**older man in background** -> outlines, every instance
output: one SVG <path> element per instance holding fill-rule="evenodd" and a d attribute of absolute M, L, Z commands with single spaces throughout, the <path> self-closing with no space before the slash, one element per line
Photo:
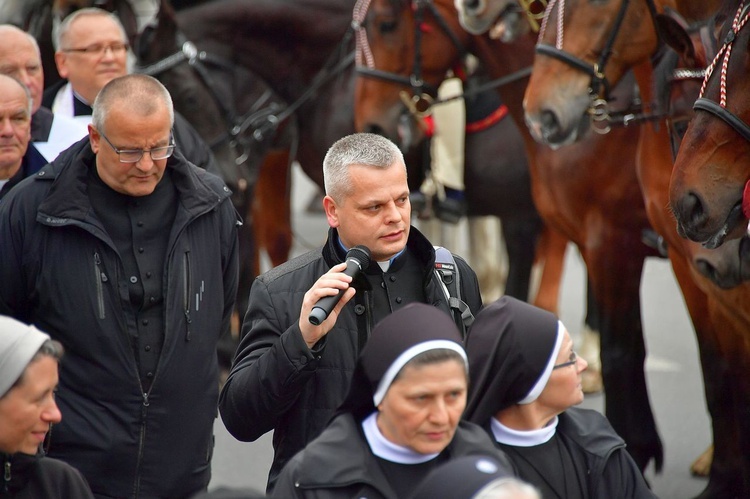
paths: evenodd
<path fill-rule="evenodd" d="M 11 186 L 19 182 L 23 175 L 23 171 L 26 166 L 24 160 L 30 138 L 31 116 L 32 103 L 29 91 L 18 81 L 8 76 L 0 75 L 0 200 Z"/>
<path fill-rule="evenodd" d="M 62 151 L 87 134 L 86 126 L 64 116 L 54 116 L 49 109 L 41 107 L 44 79 L 39 48 L 36 41 L 31 35 L 12 25 L 0 25 L 0 74 L 10 76 L 25 85 L 29 92 L 32 104 L 31 113 L 31 145 L 27 148 L 22 168 L 9 184 L 0 192 L 0 197 L 13 185 L 22 179 L 35 173 L 48 162 L 53 160 Z"/>
<path fill-rule="evenodd" d="M 87 125 L 91 122 L 92 104 L 102 87 L 115 78 L 128 74 L 128 43 L 126 33 L 119 19 L 113 14 L 98 8 L 85 8 L 73 12 L 64 19 L 56 31 L 54 38 L 56 49 L 55 60 L 59 75 L 64 79 L 44 92 L 42 103 L 57 115 L 71 116 Z M 218 171 L 213 154 L 196 130 L 179 113 L 175 113 L 174 136 L 180 152 L 195 165 L 215 173 Z"/>

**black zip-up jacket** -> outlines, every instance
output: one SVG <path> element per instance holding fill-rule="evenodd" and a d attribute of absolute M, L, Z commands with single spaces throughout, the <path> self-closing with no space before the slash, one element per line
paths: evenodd
<path fill-rule="evenodd" d="M 87 193 L 88 168 L 94 167 L 95 158 L 86 138 L 62 153 L 56 160 L 15 187 L 0 203 L 0 312 L 34 324 L 64 345 L 67 353 L 60 366 L 60 382 L 57 398 L 64 419 L 51 430 L 49 455 L 67 462 L 82 471 L 95 494 L 106 497 L 183 497 L 206 488 L 209 480 L 218 389 L 217 342 L 221 331 L 228 330 L 237 288 L 237 215 L 229 200 L 230 192 L 219 178 L 196 167 L 176 153 L 167 162 L 180 201 L 169 236 L 164 271 L 164 343 L 149 392 L 143 393 L 132 340 L 137 332 L 135 311 L 131 305 L 123 265 L 115 245 L 92 208 Z"/>
<path fill-rule="evenodd" d="M 248 309 L 242 328 L 243 335 L 228 379 L 221 393 L 219 406 L 223 422 L 231 434 L 241 441 L 252 441 L 274 429 L 273 444 L 275 453 L 269 476 L 269 492 L 285 463 L 323 430 L 346 395 L 360 349 L 372 329 L 372 304 L 368 280 L 360 274 L 352 285 L 358 290 L 353 300 L 344 307 L 331 331 L 310 350 L 304 342 L 298 324 L 303 297 L 319 277 L 346 258 L 335 230 L 330 228 L 328 240 L 322 249 L 311 251 L 256 278 L 251 289 Z M 446 297 L 434 273 L 435 249 L 424 236 L 412 226 L 406 248 L 421 267 L 423 293 L 428 302 L 450 314 Z M 455 256 L 461 279 L 461 295 L 475 316 L 481 307 L 481 298 L 475 273 L 462 258 Z M 380 272 L 379 267 L 374 263 L 367 272 Z"/>
<path fill-rule="evenodd" d="M 52 458 L 44 457 L 42 453 L 33 456 L 25 454 L 18 453 L 13 455 L 0 454 L 0 463 L 2 463 L 2 477 L 0 489 L 0 499 L 12 498 L 17 499 L 93 499 L 92 493 L 87 483 L 78 470 L 63 462 Z"/>
<path fill-rule="evenodd" d="M 346 499 L 350 498 L 371 499 L 399 499 L 383 473 L 360 430 L 358 422 L 348 413 L 336 417 L 320 436 L 291 459 L 281 474 L 272 496 L 284 499 Z M 446 460 L 469 455 L 483 455 L 495 458 L 509 470 L 513 470 L 513 466 L 504 452 L 494 447 L 492 442 L 480 427 L 469 422 L 461 421 L 458 426 L 452 441 L 441 453 Z"/>

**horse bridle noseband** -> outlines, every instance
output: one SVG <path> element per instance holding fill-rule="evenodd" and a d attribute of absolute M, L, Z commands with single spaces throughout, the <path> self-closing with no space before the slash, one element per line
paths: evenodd
<path fill-rule="evenodd" d="M 712 62 L 707 68 L 704 80 L 698 98 L 694 104 L 693 109 L 708 112 L 719 118 L 731 127 L 746 140 L 750 142 L 750 126 L 734 113 L 727 109 L 727 93 L 726 82 L 729 62 L 734 42 L 742 29 L 750 19 L 750 5 L 746 6 L 743 0 L 740 4 L 735 15 L 731 26 L 725 38 L 722 46 L 718 51 Z M 705 98 L 704 94 L 708 83 L 720 59 L 722 60 L 720 74 L 719 102 Z"/>
<path fill-rule="evenodd" d="M 539 34 L 538 42 L 535 48 L 536 53 L 556 59 L 590 76 L 589 92 L 592 98 L 592 102 L 589 113 L 593 122 L 598 123 L 605 123 L 605 128 L 594 127 L 593 129 L 599 133 L 609 133 L 609 126 L 606 122 L 611 120 L 608 99 L 611 86 L 604 73 L 607 63 L 613 52 L 612 50 L 624 20 L 630 0 L 623 0 L 619 10 L 609 37 L 596 63 L 590 63 L 564 50 L 563 51 L 565 0 L 551 0 L 548 4 L 542 22 Z M 555 6 L 558 6 L 556 33 L 556 41 L 554 46 L 542 42 L 550 15 Z M 648 7 L 655 30 L 658 36 L 656 21 L 657 10 L 653 0 L 645 0 Z M 629 123 L 626 117 L 625 126 Z M 624 116 L 634 116 L 630 113 Z"/>

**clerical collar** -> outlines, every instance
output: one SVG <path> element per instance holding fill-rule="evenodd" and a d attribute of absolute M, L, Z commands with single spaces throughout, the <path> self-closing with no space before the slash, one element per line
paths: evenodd
<path fill-rule="evenodd" d="M 541 429 L 524 431 L 512 429 L 504 425 L 494 417 L 490 419 L 491 430 L 497 442 L 516 447 L 530 447 L 543 444 L 549 441 L 555 435 L 559 417 L 555 416 L 548 425 Z"/>
<path fill-rule="evenodd" d="M 440 453 L 428 454 L 422 454 L 408 448 L 392 443 L 381 433 L 376 420 L 379 412 L 375 411 L 363 420 L 361 424 L 368 444 L 374 455 L 387 461 L 402 464 L 420 464 L 431 460 L 437 457 Z"/>
<path fill-rule="evenodd" d="M 392 258 L 386 261 L 378 261 L 376 262 L 379 266 L 383 272 L 387 272 L 392 264 L 405 250 L 405 248 L 400 251 Z M 348 253 L 349 249 L 342 243 L 340 238 L 337 237 L 337 240 L 340 247 L 344 252 L 344 254 Z"/>

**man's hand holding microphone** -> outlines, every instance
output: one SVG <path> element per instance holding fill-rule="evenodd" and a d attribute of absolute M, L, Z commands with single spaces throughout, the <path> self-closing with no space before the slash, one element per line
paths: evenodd
<path fill-rule="evenodd" d="M 355 294 L 355 289 L 349 285 L 359 272 L 363 271 L 369 266 L 371 259 L 371 252 L 366 246 L 360 245 L 350 249 L 347 253 L 345 262 L 335 265 L 325 274 L 319 278 L 313 286 L 305 294 L 303 301 L 299 324 L 302 335 L 308 347 L 312 348 L 322 337 L 326 335 L 337 321 L 339 313 L 346 304 Z"/>

